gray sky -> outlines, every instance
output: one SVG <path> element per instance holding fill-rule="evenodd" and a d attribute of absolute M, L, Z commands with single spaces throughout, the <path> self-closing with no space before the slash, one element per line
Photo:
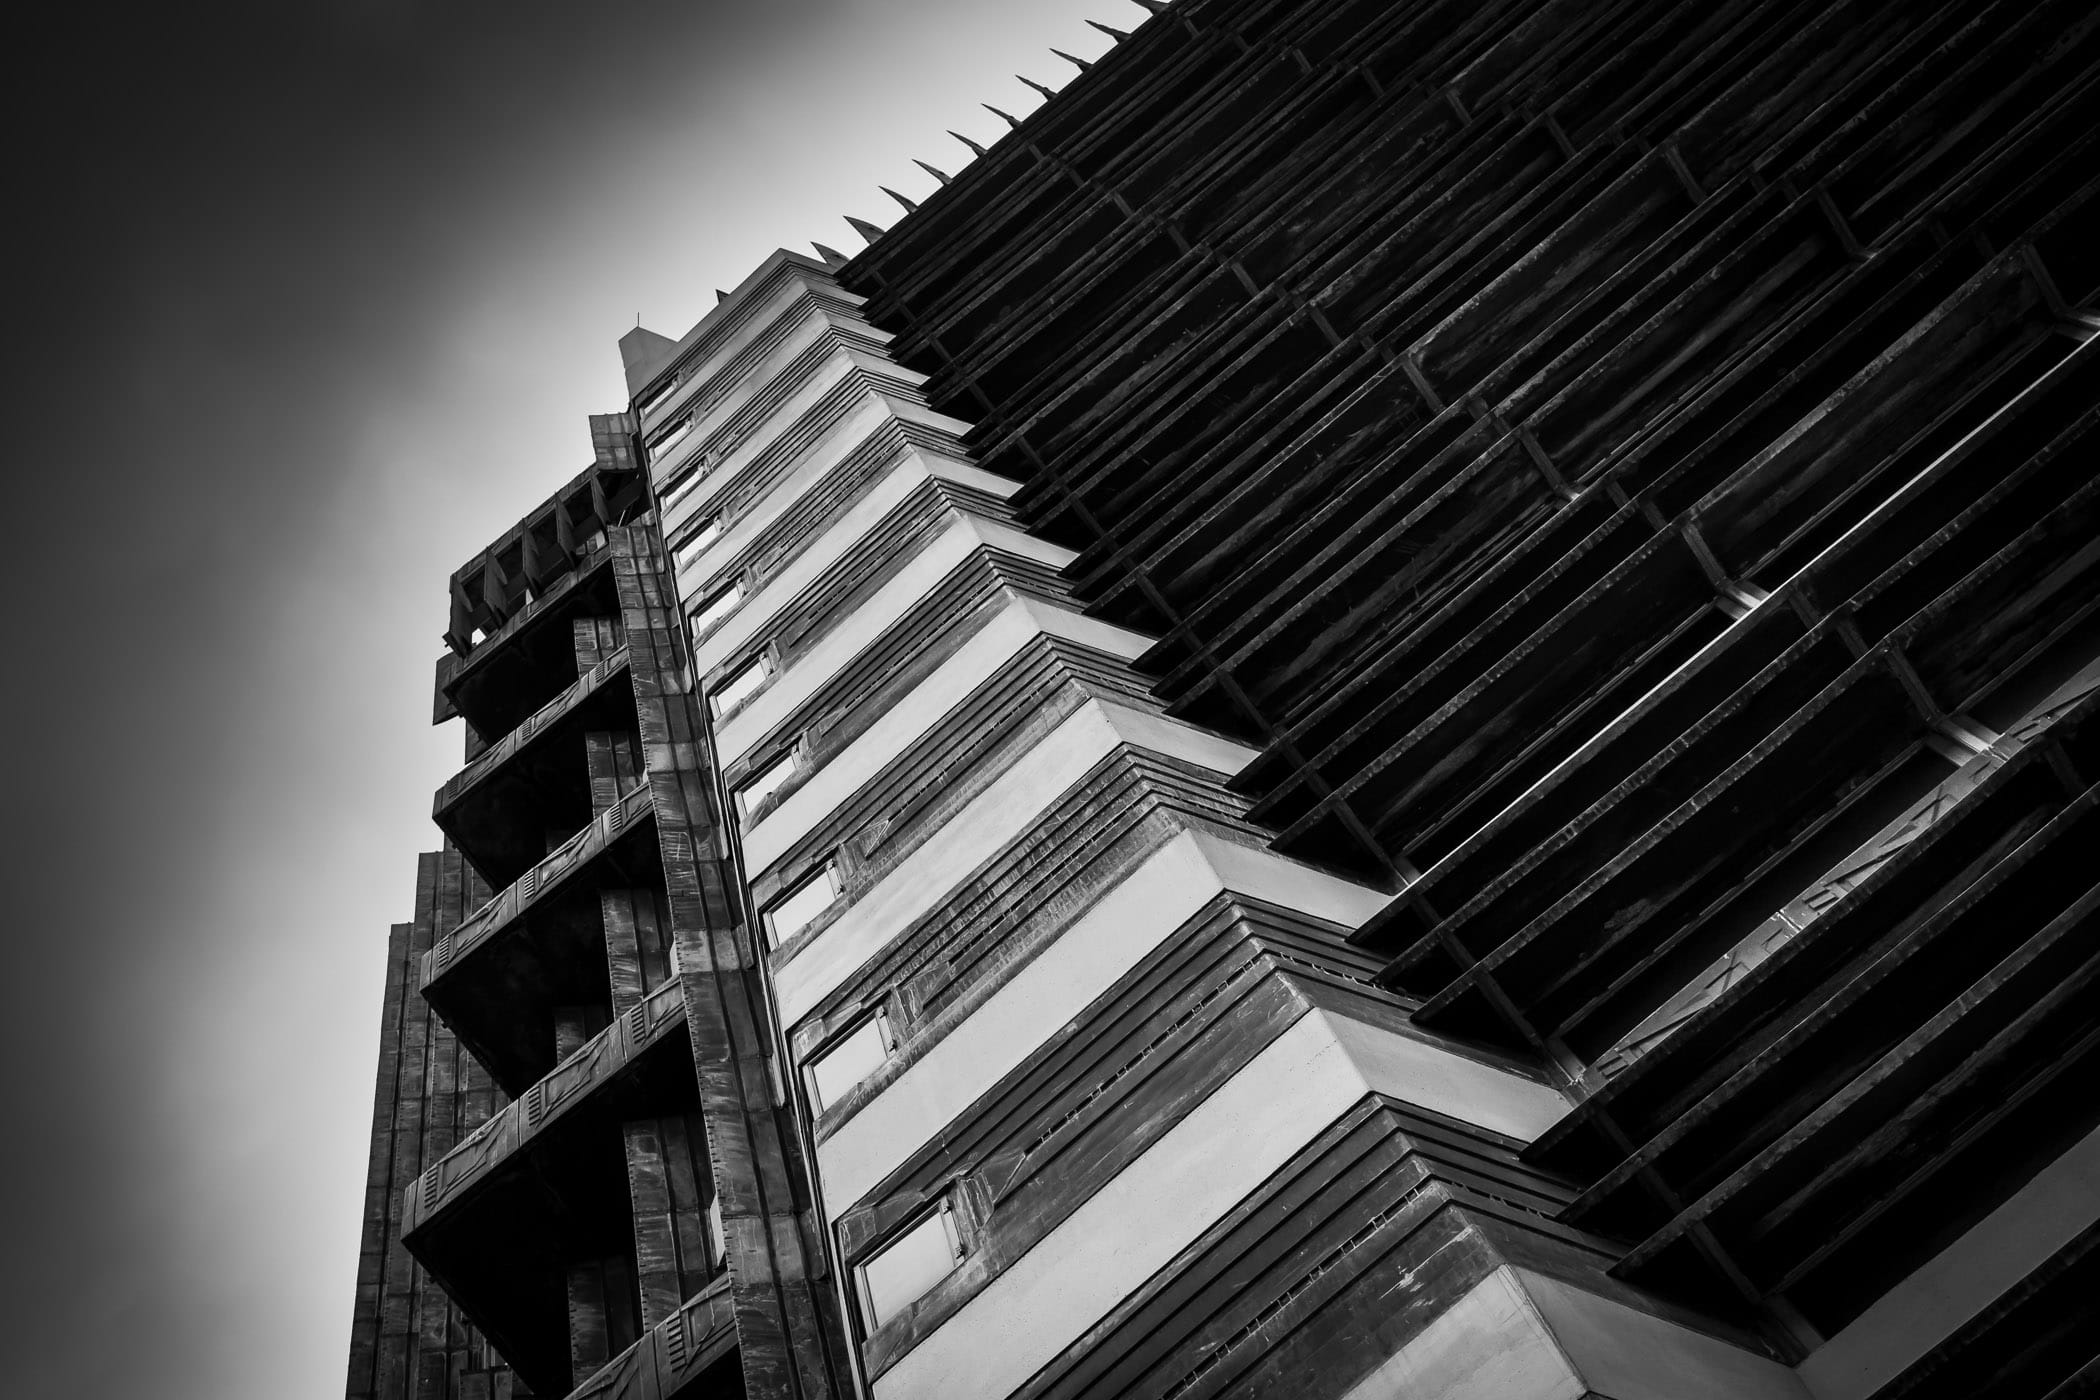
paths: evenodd
<path fill-rule="evenodd" d="M 29 75 L 8 96 L 15 162 L 8 405 L 12 665 L 4 695 L 15 772 L 4 788 L 8 873 L 5 1153 L 0 1155 L 0 1391 L 27 1399 L 275 1400 L 340 1394 L 351 1305 L 386 927 L 410 916 L 416 852 L 436 845 L 429 798 L 460 761 L 457 727 L 427 724 L 448 572 L 590 461 L 585 415 L 623 405 L 616 340 L 636 319 L 675 338 L 776 246 L 861 246 L 840 215 L 893 222 L 883 183 L 918 198 L 933 186 L 912 156 L 952 171 L 970 158 L 948 127 L 988 143 L 1005 129 L 979 102 L 1024 114 L 1041 101 L 1013 73 L 1060 87 L 1074 72 L 1048 46 L 1092 57 L 1109 44 L 1084 18 L 1132 29 L 1145 13 L 1127 0 L 743 0 L 670 4 L 299 0 L 297 5 L 75 9 L 74 30 L 16 56 Z"/>

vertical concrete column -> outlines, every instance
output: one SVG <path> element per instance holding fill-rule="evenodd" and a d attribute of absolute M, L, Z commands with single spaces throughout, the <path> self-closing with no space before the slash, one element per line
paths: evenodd
<path fill-rule="evenodd" d="M 554 1007 L 554 1059 L 557 1064 L 573 1054 L 609 1024 L 601 1008 L 587 1006 Z"/>
<path fill-rule="evenodd" d="M 623 1253 L 573 1260 L 565 1267 L 571 1359 L 574 1377 L 579 1381 L 601 1367 L 633 1341 L 636 1310 L 632 1267 Z M 555 1007 L 555 1061 L 567 1058 L 610 1024 L 603 1006 Z"/>
<path fill-rule="evenodd" d="M 615 749 L 621 737 L 607 731 L 595 731 L 585 734 L 586 758 L 592 815 L 597 816 L 615 804 L 621 792 L 620 777 L 615 758 Z"/>
<path fill-rule="evenodd" d="M 653 982 L 645 979 L 639 937 L 644 920 L 635 907 L 647 899 L 650 892 L 630 889 L 608 889 L 600 894 L 613 1016 L 624 1014 L 638 1004 Z M 637 736 L 630 732 L 594 731 L 585 734 L 586 764 L 592 814 L 594 818 L 612 807 L 621 796 L 640 781 L 642 768 Z M 620 626 L 616 618 L 583 618 L 574 620 L 572 634 L 579 676 L 586 673 L 618 650 Z"/>
<path fill-rule="evenodd" d="M 651 1329 L 672 1316 L 687 1295 L 673 1176 L 692 1177 L 690 1162 L 670 1150 L 665 1121 L 651 1118 L 621 1124 L 634 1224 L 635 1264 L 643 1329 Z M 669 974 L 664 954 L 660 895 L 648 888 L 612 888 L 599 892 L 613 1015 L 626 1014 Z M 633 735 L 596 731 L 585 735 L 594 814 L 605 810 L 638 780 L 639 759 Z"/>
<path fill-rule="evenodd" d="M 646 1330 L 673 1315 L 681 1303 L 700 1291 L 714 1272 L 717 1260 L 707 1233 L 707 1213 L 712 1194 L 711 1173 L 705 1156 L 705 1132 L 696 1114 L 630 1121 L 622 1125 L 636 1232 L 636 1255 L 643 1325 Z"/>
<path fill-rule="evenodd" d="M 635 1228 L 635 1280 L 644 1332 L 673 1317 L 681 1303 L 701 1289 L 713 1271 L 705 1224 L 713 1187 L 705 1153 L 705 1134 L 695 1117 L 635 1119 L 621 1125 Z M 624 1015 L 670 976 L 668 919 L 661 894 L 653 888 L 615 888 L 600 891 L 612 1014 Z M 593 815 L 601 814 L 644 779 L 638 736 L 630 732 L 595 731 L 585 734 L 587 772 Z M 620 629 L 614 619 L 579 619 L 574 626 L 579 675 L 618 650 Z M 577 1294 L 572 1287 L 572 1322 L 578 1318 Z"/>
<path fill-rule="evenodd" d="M 622 644 L 622 623 L 617 617 L 576 618 L 572 625 L 579 675 L 585 674 L 619 649 Z"/>
<path fill-rule="evenodd" d="M 663 858 L 669 920 L 699 1089 L 707 1160 L 720 1165 L 718 1208 L 746 1388 L 750 1395 L 814 1400 L 839 1394 L 848 1368 L 845 1333 L 811 1223 L 806 1170 L 788 1112 L 778 1097 L 756 938 L 742 920 L 726 832 L 715 804 L 706 723 L 691 688 L 674 589 L 650 531 L 617 527 L 607 530 L 634 684 L 638 723 Z M 697 1159 L 702 1135 L 688 1132 Z"/>
<path fill-rule="evenodd" d="M 620 1016 L 638 1005 L 651 985 L 645 978 L 640 940 L 643 918 L 637 906 L 653 904 L 653 892 L 645 889 L 613 888 L 599 891 L 613 1016 Z M 639 766 L 633 735 L 595 730 L 585 735 L 587 769 L 594 817 L 609 809 L 634 782 L 634 770 Z"/>
<path fill-rule="evenodd" d="M 568 1306 L 572 1376 L 579 1383 L 638 1340 L 634 1310 L 623 1301 L 634 1296 L 634 1279 L 627 1260 L 618 1254 L 571 1264 L 567 1271 Z"/>
<path fill-rule="evenodd" d="M 635 942 L 640 956 L 644 988 L 649 992 L 671 979 L 670 953 L 671 939 L 669 914 L 661 890 L 650 889 L 642 892 L 647 898 L 637 898 L 632 909 L 635 926 Z"/>
<path fill-rule="evenodd" d="M 671 1199 L 676 1240 L 678 1246 L 681 1301 L 695 1295 L 718 1270 L 722 1262 L 719 1245 L 710 1235 L 707 1220 L 715 1190 L 708 1158 L 704 1125 L 697 1111 L 658 1120 L 667 1171 L 666 1183 Z"/>

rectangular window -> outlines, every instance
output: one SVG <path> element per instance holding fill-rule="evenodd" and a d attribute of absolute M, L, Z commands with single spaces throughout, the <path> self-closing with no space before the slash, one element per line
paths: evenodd
<path fill-rule="evenodd" d="M 655 411 L 676 394 L 686 381 L 681 377 L 674 377 L 638 407 L 638 417 L 645 417 Z"/>
<path fill-rule="evenodd" d="M 652 439 L 648 445 L 648 455 L 651 465 L 659 462 L 668 451 L 690 433 L 693 427 L 693 417 L 688 414 Z"/>
<path fill-rule="evenodd" d="M 756 810 L 799 770 L 800 764 L 796 751 L 791 749 L 763 768 L 736 789 L 736 795 L 741 815 L 747 818 Z"/>
<path fill-rule="evenodd" d="M 721 1199 L 718 1194 L 710 1199 L 706 1214 L 708 1233 L 715 1261 L 718 1265 L 726 1259 L 726 1235 L 723 1221 Z"/>
<path fill-rule="evenodd" d="M 834 864 L 827 863 L 820 871 L 791 890 L 764 912 L 763 918 L 772 944 L 778 946 L 787 942 L 806 928 L 834 904 L 844 888 Z"/>
<path fill-rule="evenodd" d="M 715 717 L 720 718 L 734 711 L 760 690 L 772 673 L 772 663 L 769 655 L 762 652 L 750 661 L 727 677 L 710 695 L 710 701 Z"/>
<path fill-rule="evenodd" d="M 719 516 L 711 516 L 703 522 L 693 534 L 676 546 L 675 554 L 677 564 L 682 567 L 692 564 L 720 535 Z"/>
<path fill-rule="evenodd" d="M 859 1267 L 858 1274 L 863 1305 L 871 1327 L 877 1327 L 897 1316 L 953 1270 L 962 1257 L 960 1234 L 949 1204 L 944 1199 L 934 1211 L 907 1229 Z"/>
<path fill-rule="evenodd" d="M 836 1102 L 886 1061 L 894 1051 L 895 1040 L 887 1015 L 880 1010 L 827 1048 L 810 1063 L 808 1075 L 814 1106 L 820 1110 Z"/>
<path fill-rule="evenodd" d="M 690 617 L 692 637 L 697 640 L 711 631 L 729 616 L 742 601 L 743 594 L 740 582 L 733 582 L 702 603 Z"/>
<path fill-rule="evenodd" d="M 690 463 L 673 485 L 660 491 L 661 509 L 666 512 L 674 508 L 685 495 L 703 479 L 703 473 Z"/>

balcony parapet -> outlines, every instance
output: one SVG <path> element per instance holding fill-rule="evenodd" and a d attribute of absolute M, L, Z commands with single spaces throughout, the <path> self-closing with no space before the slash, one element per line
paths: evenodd
<path fill-rule="evenodd" d="M 465 919 L 452 933 L 445 936 L 423 957 L 420 987 L 426 991 L 445 974 L 446 970 L 488 942 L 608 848 L 619 835 L 651 812 L 651 795 L 646 782 L 635 787 L 512 884 Z"/>
<path fill-rule="evenodd" d="M 411 1186 L 402 1217 L 402 1233 L 405 1239 L 445 1214 L 482 1182 L 519 1160 L 546 1133 L 681 1023 L 684 1009 L 676 980 L 665 983 L 599 1033 L 425 1172 Z"/>
<path fill-rule="evenodd" d="M 401 1209 L 401 1240 L 408 1250 L 538 1394 L 559 1395 L 572 1389 L 564 1281 L 569 1266 L 618 1254 L 633 1246 L 623 1124 L 691 1113 L 697 1099 L 680 985 L 673 980 L 659 988 L 533 1084 L 485 1125 L 408 1185 Z"/>
<path fill-rule="evenodd" d="M 466 655 L 474 649 L 473 631 L 495 632 L 533 596 L 553 589 L 564 575 L 581 566 L 581 558 L 599 546 L 605 528 L 625 518 L 647 498 L 643 482 L 628 441 L 634 424 L 627 414 L 593 415 L 592 432 L 595 461 L 517 524 L 453 574 L 450 581 L 451 609 L 445 640 L 455 654 Z"/>
<path fill-rule="evenodd" d="M 605 568 L 613 555 L 609 547 L 601 541 L 581 549 L 572 569 L 558 576 L 465 653 L 443 652 L 436 661 L 433 723 L 463 715 L 487 738 L 498 738 L 512 726 L 477 715 L 472 693 L 481 687 L 500 659 L 517 652 L 519 640 L 536 631 L 543 620 L 576 613 L 578 603 L 595 588 L 606 600 L 604 611 L 611 612 L 609 574 Z M 556 640 L 557 649 L 566 656 L 571 643 L 565 630 Z"/>
<path fill-rule="evenodd" d="M 624 646 L 578 678 L 570 687 L 554 697 L 439 787 L 433 799 L 433 818 L 442 826 L 444 816 L 465 794 L 515 758 L 533 739 L 570 713 L 627 667 L 629 653 Z"/>
<path fill-rule="evenodd" d="M 593 801 L 583 735 L 592 730 L 632 732 L 634 721 L 632 690 L 624 682 L 628 655 L 623 648 L 576 679 L 489 748 L 478 754 L 434 793 L 431 817 L 492 887 L 499 889 L 521 876 L 547 854 L 547 833 L 566 831 L 589 818 Z"/>
<path fill-rule="evenodd" d="M 573 1389 L 567 1400 L 667 1400 L 737 1353 L 737 1331 L 729 1276 L 725 1272 L 680 1306 L 679 1310 L 620 1356 Z"/>

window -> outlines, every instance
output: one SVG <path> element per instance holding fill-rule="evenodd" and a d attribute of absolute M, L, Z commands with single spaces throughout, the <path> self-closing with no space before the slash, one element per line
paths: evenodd
<path fill-rule="evenodd" d="M 652 464 L 660 461 L 667 452 L 691 432 L 693 425 L 692 416 L 687 414 L 648 443 L 648 456 Z"/>
<path fill-rule="evenodd" d="M 724 679 L 711 693 L 710 700 L 714 715 L 720 718 L 734 711 L 760 690 L 772 673 L 772 664 L 769 655 L 763 652 Z"/>
<path fill-rule="evenodd" d="M 638 407 L 638 415 L 644 417 L 654 412 L 678 392 L 684 382 L 683 377 L 674 377 L 665 384 L 645 402 Z"/>
<path fill-rule="evenodd" d="M 808 1078 L 815 1107 L 820 1110 L 836 1102 L 887 1060 L 894 1051 L 895 1040 L 887 1015 L 879 1010 L 821 1052 L 809 1065 Z"/>
<path fill-rule="evenodd" d="M 721 1199 L 718 1194 L 710 1198 L 706 1213 L 707 1229 L 715 1260 L 719 1264 L 726 1259 L 726 1234 L 723 1221 Z"/>
<path fill-rule="evenodd" d="M 675 547 L 676 564 L 687 567 L 702 554 L 720 535 L 720 516 L 711 516 L 704 521 L 692 535 Z"/>
<path fill-rule="evenodd" d="M 899 1314 L 951 1272 L 962 1257 L 961 1238 L 950 1205 L 944 1200 L 929 1214 L 900 1234 L 857 1269 L 862 1302 L 871 1327 L 879 1326 Z"/>
<path fill-rule="evenodd" d="M 740 812 L 747 819 L 791 777 L 799 770 L 800 764 L 796 751 L 791 749 L 763 768 L 735 790 Z"/>
<path fill-rule="evenodd" d="M 672 485 L 661 492 L 661 509 L 668 512 L 695 486 L 703 479 L 703 473 L 694 466 L 689 466 Z"/>
<path fill-rule="evenodd" d="M 712 630 L 729 616 L 742 600 L 743 592 L 740 582 L 733 582 L 702 603 L 690 618 L 692 634 L 696 640 Z"/>
<path fill-rule="evenodd" d="M 820 871 L 791 890 L 766 910 L 763 916 L 772 944 L 778 946 L 790 940 L 808 926 L 834 903 L 843 889 L 835 864 L 827 863 Z"/>

